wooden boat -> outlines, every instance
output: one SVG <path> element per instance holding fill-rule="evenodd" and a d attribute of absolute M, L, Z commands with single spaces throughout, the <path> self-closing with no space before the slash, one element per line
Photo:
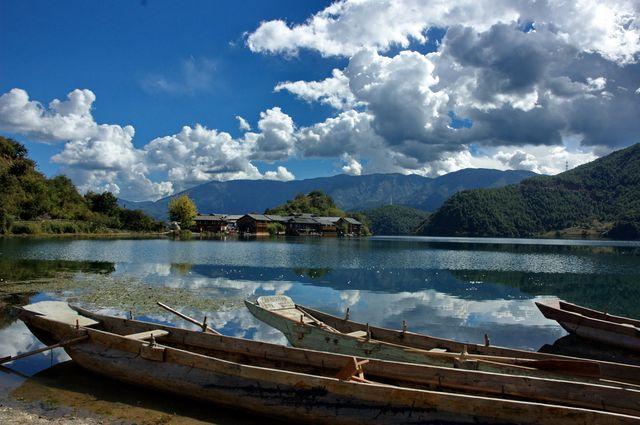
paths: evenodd
<path fill-rule="evenodd" d="M 562 301 L 551 303 L 544 303 L 536 302 L 537 306 L 546 318 L 557 321 L 567 332 L 593 341 L 634 351 L 640 353 L 640 320 L 611 315 Z"/>
<path fill-rule="evenodd" d="M 371 326 L 340 318 L 295 303 L 287 296 L 267 296 L 258 298 L 257 302 L 245 301 L 245 304 L 255 317 L 283 332 L 292 345 L 298 347 L 386 360 L 425 364 L 437 366 L 472 369 L 490 372 L 600 382 L 616 381 L 638 386 L 640 382 L 640 367 L 610 362 L 583 359 L 486 345 L 470 344 L 413 333 L 406 330 L 401 331 Z"/>
<path fill-rule="evenodd" d="M 532 379 L 523 386 L 515 380 L 523 378 L 376 360 L 362 360 L 351 356 L 307 350 L 96 314 L 74 307 L 78 315 L 49 313 L 35 304 L 19 309 L 19 316 L 36 335 L 46 341 L 76 341 L 65 345 L 66 353 L 83 368 L 129 383 L 188 396 L 221 405 L 300 422 L 351 424 L 361 423 L 388 424 L 463 423 L 582 424 L 640 424 L 638 391 L 612 386 Z M 535 402 L 527 399 L 546 399 L 550 402 Z M 451 388 L 459 388 L 460 392 L 445 391 Z M 567 403 L 551 402 L 558 398 Z M 506 393 L 514 395 L 514 399 L 507 398 Z"/>

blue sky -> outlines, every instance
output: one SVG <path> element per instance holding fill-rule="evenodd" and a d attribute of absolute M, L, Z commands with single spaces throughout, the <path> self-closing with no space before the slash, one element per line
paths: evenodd
<path fill-rule="evenodd" d="M 330 115 L 331 109 L 327 106 L 302 102 L 285 93 L 274 93 L 273 88 L 278 81 L 324 78 L 334 67 L 346 64 L 345 58 L 325 59 L 313 52 L 306 52 L 296 59 L 267 55 L 256 55 L 244 46 L 243 33 L 254 30 L 261 21 L 277 18 L 300 22 L 330 2 L 316 1 L 177 2 L 152 0 L 137 2 L 35 1 L 3 2 L 0 17 L 0 92 L 4 93 L 15 87 L 24 88 L 33 99 L 40 99 L 43 103 L 55 98 L 62 98 L 74 88 L 88 88 L 96 94 L 97 100 L 92 111 L 96 121 L 132 124 L 136 130 L 134 145 L 141 146 L 158 136 L 178 132 L 183 125 L 201 124 L 208 127 L 223 129 L 235 135 L 239 134 L 236 115 L 241 115 L 255 126 L 260 111 L 278 104 L 301 125 L 313 123 Z M 211 62 L 210 78 L 199 89 L 186 93 L 172 93 L 148 86 L 144 83 L 159 76 L 176 83 L 185 83 L 184 66 L 190 61 L 199 66 Z M 300 178 L 336 174 L 334 161 L 327 160 L 286 161 L 288 169 Z M 18 139 L 26 143 L 33 157 L 47 174 L 56 174 L 58 166 L 48 161 L 61 146 L 34 143 L 16 134 Z M 258 168 L 273 169 L 273 164 L 260 164 Z"/>
<path fill-rule="evenodd" d="M 457 0 L 267 1 L 219 1 L 65 2 L 0 0 L 0 133 L 24 142 L 41 169 L 49 175 L 64 173 L 82 190 L 109 190 L 128 200 L 157 199 L 210 180 L 249 179 L 289 180 L 346 173 L 353 175 L 394 172 L 434 177 L 464 168 L 524 169 L 545 174 L 555 174 L 618 149 L 640 141 L 640 4 L 633 0 L 585 0 L 587 8 L 573 3 L 499 0 Z M 250 125 L 241 127 L 239 116 Z"/>

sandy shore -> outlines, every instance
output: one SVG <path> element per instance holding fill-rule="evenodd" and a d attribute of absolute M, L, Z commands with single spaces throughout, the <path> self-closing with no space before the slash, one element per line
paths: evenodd
<path fill-rule="evenodd" d="M 37 425 L 48 424 L 60 424 L 83 425 L 88 425 L 101 424 L 105 422 L 90 418 L 80 418 L 67 415 L 61 417 L 51 418 L 37 414 L 28 412 L 15 407 L 0 406 L 0 423 L 7 425 L 22 424 L 33 424 Z"/>

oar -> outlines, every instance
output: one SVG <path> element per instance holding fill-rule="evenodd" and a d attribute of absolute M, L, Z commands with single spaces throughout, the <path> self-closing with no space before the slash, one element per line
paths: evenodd
<path fill-rule="evenodd" d="M 201 327 L 204 331 L 212 333 L 217 335 L 221 335 L 221 334 L 207 325 L 206 324 L 206 317 L 204 322 L 200 322 L 188 316 L 183 314 L 160 302 L 156 303 L 161 307 L 185 320 L 197 325 Z"/>
<path fill-rule="evenodd" d="M 89 338 L 88 334 L 80 337 L 75 338 L 64 341 L 48 346 L 13 356 L 9 356 L 0 358 L 0 364 L 2 364 L 13 361 L 30 356 L 36 354 L 44 352 L 52 349 L 76 343 L 83 341 Z"/>

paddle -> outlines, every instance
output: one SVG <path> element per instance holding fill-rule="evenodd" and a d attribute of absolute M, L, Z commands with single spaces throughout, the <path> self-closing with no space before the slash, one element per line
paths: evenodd
<path fill-rule="evenodd" d="M 55 344 L 27 352 L 13 356 L 7 356 L 0 359 L 0 364 L 6 363 L 30 356 L 36 354 L 40 353 L 56 348 L 61 347 L 75 343 L 83 341 L 89 338 L 88 334 L 83 336 L 79 337 L 60 342 Z"/>
<path fill-rule="evenodd" d="M 197 325 L 201 327 L 203 331 L 212 333 L 218 335 L 222 335 L 210 327 L 206 323 L 206 316 L 204 322 L 200 322 L 188 316 L 181 313 L 166 305 L 160 302 L 156 303 L 161 307 L 185 320 Z"/>

